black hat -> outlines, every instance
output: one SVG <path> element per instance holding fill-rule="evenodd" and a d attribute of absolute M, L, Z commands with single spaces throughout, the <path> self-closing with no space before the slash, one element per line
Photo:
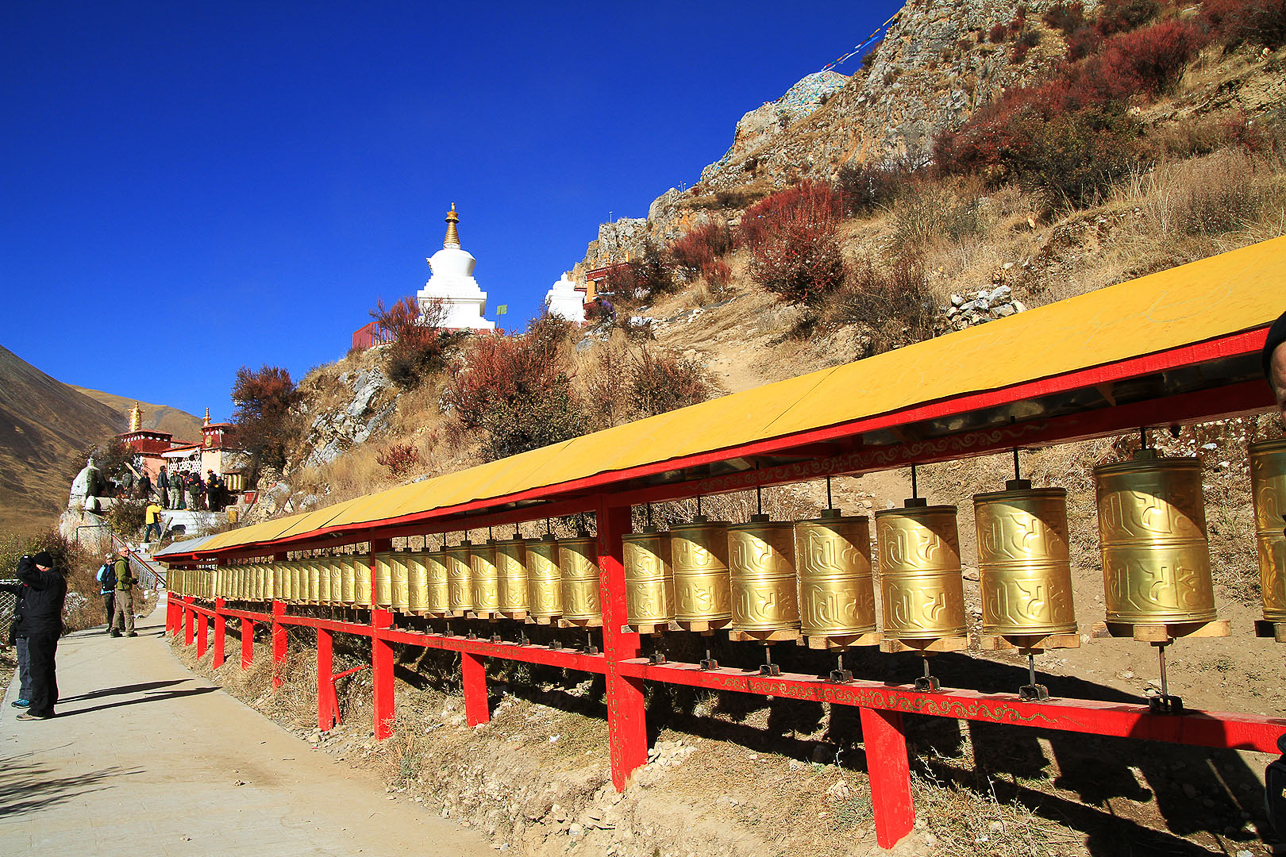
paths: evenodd
<path fill-rule="evenodd" d="M 47 551 L 40 551 L 32 557 L 33 562 L 38 566 L 46 568 L 51 568 L 54 563 L 51 554 Z"/>

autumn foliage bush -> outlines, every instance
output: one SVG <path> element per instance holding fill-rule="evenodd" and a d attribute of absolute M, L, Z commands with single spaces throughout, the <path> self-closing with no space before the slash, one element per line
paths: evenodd
<path fill-rule="evenodd" d="M 264 366 L 258 371 L 243 366 L 237 372 L 231 397 L 235 407 L 233 417 L 240 445 L 250 453 L 255 474 L 262 465 L 280 469 L 284 467 L 288 453 L 298 438 L 300 427 L 295 409 L 302 397 L 286 368 Z"/>
<path fill-rule="evenodd" d="M 1202 19 L 1210 25 L 1215 36 L 1226 46 L 1233 47 L 1246 43 L 1274 50 L 1286 44 L 1286 0 L 1203 0 L 1202 5 Z"/>
<path fill-rule="evenodd" d="M 726 224 L 707 222 L 697 226 L 669 245 L 669 253 L 675 268 L 686 281 L 704 277 L 709 281 L 711 272 L 718 270 L 716 263 L 721 262 L 723 257 L 733 250 L 735 243 L 732 231 Z"/>
<path fill-rule="evenodd" d="M 396 480 L 402 480 L 417 468 L 421 462 L 421 457 L 416 447 L 408 443 L 393 443 L 381 450 L 376 457 L 376 462 L 387 470 L 390 476 Z"/>
<path fill-rule="evenodd" d="M 392 334 L 393 339 L 385 354 L 385 370 L 391 381 L 404 389 L 414 388 L 425 378 L 442 371 L 448 358 L 465 334 L 458 331 L 444 331 L 441 326 L 446 311 L 440 301 L 432 302 L 422 309 L 416 297 L 406 296 L 387 308 L 381 299 L 371 314 L 377 323 Z"/>
<path fill-rule="evenodd" d="M 845 287 L 835 293 L 828 307 L 827 317 L 830 321 L 861 326 L 865 335 L 865 347 L 859 358 L 901 347 L 933 337 L 937 314 L 935 298 L 929 287 L 923 262 L 916 254 L 904 253 L 893 258 L 888 264 L 882 265 L 870 256 L 859 257 L 851 267 L 850 275 Z"/>
<path fill-rule="evenodd" d="M 828 185 L 810 181 L 805 182 L 771 196 L 745 211 L 739 230 L 739 240 L 750 252 L 750 275 L 758 284 L 792 302 L 814 305 L 844 282 L 844 266 L 836 229 L 844 210 L 840 193 Z"/>

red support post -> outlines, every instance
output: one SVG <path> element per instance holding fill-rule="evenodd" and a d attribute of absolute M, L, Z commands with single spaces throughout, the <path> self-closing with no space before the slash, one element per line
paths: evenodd
<path fill-rule="evenodd" d="M 860 715 L 878 844 L 884 848 L 891 848 L 912 830 L 915 819 L 915 812 L 911 789 L 908 756 L 901 712 L 861 707 Z"/>
<path fill-rule="evenodd" d="M 333 636 L 331 632 L 317 628 L 317 657 L 318 717 L 318 728 L 322 731 L 328 731 L 339 722 L 338 705 L 334 682 L 333 663 Z"/>
<path fill-rule="evenodd" d="M 208 638 L 208 618 L 206 612 L 198 612 L 197 617 L 196 653 L 198 658 L 203 657 L 207 648 Z"/>
<path fill-rule="evenodd" d="M 196 599 L 192 596 L 186 596 L 184 600 L 183 613 L 184 637 L 185 646 L 191 646 L 194 641 L 194 611 L 190 608 Z"/>
<path fill-rule="evenodd" d="M 243 670 L 247 669 L 252 665 L 253 659 L 253 637 L 254 621 L 242 617 L 241 622 L 241 665 Z"/>
<path fill-rule="evenodd" d="M 467 725 L 471 727 L 490 722 L 485 660 L 481 656 L 462 651 L 462 681 Z"/>
<path fill-rule="evenodd" d="M 285 663 L 287 655 L 287 626 L 280 621 L 280 617 L 285 615 L 285 603 L 280 601 L 273 601 L 272 608 L 274 619 L 272 627 L 272 648 L 273 672 L 272 681 L 274 689 L 280 687 L 284 682 L 281 672 L 281 666 Z"/>
<path fill-rule="evenodd" d="M 219 669 L 225 661 L 225 642 L 226 618 L 222 613 L 225 603 L 224 598 L 215 598 L 214 632 L 212 664 L 212 669 Z"/>
<path fill-rule="evenodd" d="M 643 679 L 623 676 L 619 669 L 620 661 L 640 657 L 640 636 L 636 633 L 622 633 L 621 628 L 627 622 L 622 537 L 630 528 L 630 506 L 610 505 L 607 495 L 600 495 L 596 511 L 604 644 L 610 756 L 613 785 L 619 791 L 624 791 L 632 772 L 647 763 L 648 746 Z"/>
<path fill-rule="evenodd" d="M 168 591 L 166 598 L 166 617 L 165 632 L 167 637 L 177 634 L 179 629 L 179 619 L 180 611 L 176 594 L 172 591 Z M 112 617 L 108 617 L 109 625 Z"/>
<path fill-rule="evenodd" d="M 376 740 L 383 740 L 392 736 L 395 711 L 393 644 L 379 636 L 379 630 L 392 628 L 393 616 L 391 611 L 373 606 L 371 612 L 372 634 L 372 677 L 373 683 L 374 733 Z M 372 601 L 375 593 L 375 554 L 391 549 L 391 539 L 371 539 L 369 562 L 370 569 Z"/>

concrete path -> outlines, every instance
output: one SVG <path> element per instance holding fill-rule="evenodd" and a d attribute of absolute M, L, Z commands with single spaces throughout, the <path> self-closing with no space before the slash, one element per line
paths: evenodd
<path fill-rule="evenodd" d="M 16 681 L 10 686 L 0 713 L 0 854 L 124 855 L 303 854 L 444 855 L 471 857 L 495 852 L 477 831 L 457 826 L 409 802 L 389 800 L 378 780 L 329 758 L 182 667 L 163 636 L 164 602 L 138 625 L 138 638 L 110 638 L 99 629 L 69 635 L 60 642 L 57 660 L 61 699 L 54 720 L 16 722 Z"/>

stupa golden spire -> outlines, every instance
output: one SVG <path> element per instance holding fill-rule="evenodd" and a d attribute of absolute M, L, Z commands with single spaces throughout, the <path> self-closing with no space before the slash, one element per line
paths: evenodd
<path fill-rule="evenodd" d="M 456 223 L 457 225 L 459 218 L 453 202 L 451 208 L 446 216 L 447 230 L 443 245 L 444 249 L 458 249 L 461 247 Z"/>
<path fill-rule="evenodd" d="M 143 412 L 138 402 L 136 402 L 130 412 L 129 419 L 129 430 L 131 433 L 141 431 L 142 425 L 142 420 Z"/>
<path fill-rule="evenodd" d="M 211 422 L 209 407 L 206 407 L 205 412 L 203 423 L 203 426 L 210 426 Z"/>

